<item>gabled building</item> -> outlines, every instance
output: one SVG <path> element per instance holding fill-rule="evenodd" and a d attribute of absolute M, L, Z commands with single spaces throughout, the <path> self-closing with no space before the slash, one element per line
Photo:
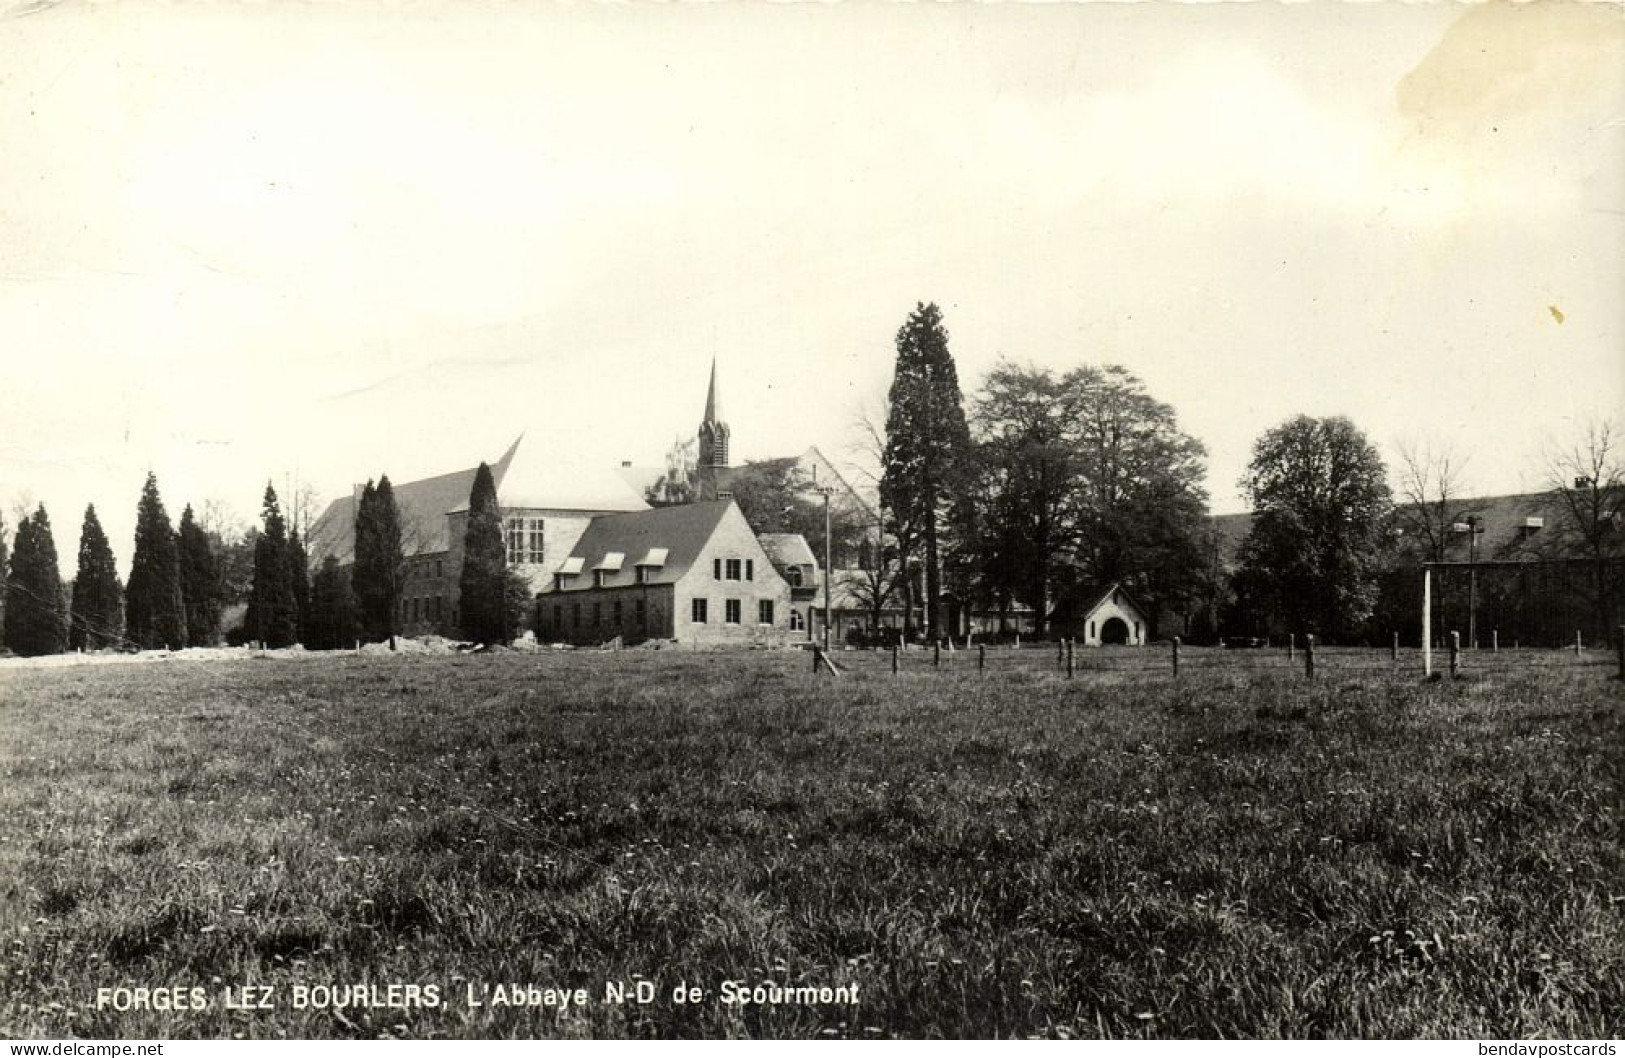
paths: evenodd
<path fill-rule="evenodd" d="M 524 575 L 534 591 L 548 584 L 595 516 L 645 510 L 649 505 L 614 469 L 587 467 L 549 459 L 535 446 L 526 449 L 521 435 L 491 467 L 501 509 L 508 564 Z M 399 608 L 403 634 L 458 634 L 457 605 L 469 499 L 477 467 L 391 486 L 400 515 L 407 570 Z M 311 526 L 308 543 L 312 565 L 318 568 L 329 554 L 346 567 L 354 563 L 354 524 L 361 490 L 357 486 L 350 496 L 333 502 Z"/>
<path fill-rule="evenodd" d="M 687 645 L 779 645 L 791 636 L 791 589 L 733 501 L 719 500 L 594 518 L 538 595 L 535 621 L 539 641 L 593 645 L 617 639 L 629 644 L 651 639 L 675 641 Z"/>
<path fill-rule="evenodd" d="M 817 560 L 803 535 L 789 533 L 764 533 L 759 535 L 759 539 L 775 568 L 788 584 L 790 591 L 789 630 L 812 638 L 812 612 L 821 591 L 821 576 Z"/>

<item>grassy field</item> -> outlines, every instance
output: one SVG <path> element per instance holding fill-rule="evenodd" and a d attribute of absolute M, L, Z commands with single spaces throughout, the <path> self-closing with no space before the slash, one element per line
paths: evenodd
<path fill-rule="evenodd" d="M 919 660 L 893 678 L 884 655 L 856 657 L 845 678 L 813 680 L 804 654 L 630 652 L 0 668 L 0 1037 L 738 1036 L 1617 1037 L 1625 1010 L 1625 853 L 1620 834 L 1624 695 L 1610 668 L 1554 654 L 1499 658 L 1460 681 L 1428 683 L 1369 656 L 1326 652 L 1315 683 L 1277 656 L 1192 655 L 1177 685 L 1159 655 L 1061 677 L 1038 651 L 932 671 Z M 295 987 L 434 984 L 440 1008 L 294 1008 Z M 859 989 L 857 1003 L 724 1004 L 727 980 Z M 581 1007 L 468 1006 L 467 991 L 505 983 L 588 990 Z M 99 1010 L 99 988 L 203 988 L 206 1010 Z M 269 985 L 272 1009 L 227 1010 L 221 989 Z M 652 981 L 654 1003 L 605 1001 L 605 984 Z M 678 981 L 705 990 L 699 1003 L 671 1002 Z"/>

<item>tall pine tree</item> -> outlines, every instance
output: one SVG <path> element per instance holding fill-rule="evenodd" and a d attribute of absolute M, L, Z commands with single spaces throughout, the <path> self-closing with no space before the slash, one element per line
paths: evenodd
<path fill-rule="evenodd" d="M 69 647 L 78 650 L 92 650 L 115 645 L 122 641 L 122 607 L 123 587 L 119 580 L 109 542 L 92 505 L 88 505 L 85 513 L 79 545 L 77 570 L 73 586 L 69 635 Z"/>
<path fill-rule="evenodd" d="M 918 304 L 896 336 L 897 358 L 890 392 L 880 496 L 891 530 L 903 551 L 917 552 L 925 564 L 926 620 L 929 638 L 936 639 L 943 633 L 941 610 L 942 545 L 951 505 L 960 491 L 971 443 L 957 376 L 940 310 L 935 304 Z"/>
<path fill-rule="evenodd" d="M 3 631 L 6 593 L 4 589 L 4 584 L 9 568 L 9 552 L 7 538 L 7 529 L 4 516 L 0 514 L 0 631 Z"/>
<path fill-rule="evenodd" d="M 18 528 L 7 580 L 4 643 L 14 653 L 25 656 L 61 653 L 66 642 L 62 584 L 49 519 L 42 504 L 32 517 L 24 519 Z"/>
<path fill-rule="evenodd" d="M 262 527 L 255 544 L 253 581 L 246 624 L 251 636 L 271 648 L 287 647 L 297 641 L 297 614 L 288 551 L 287 527 L 274 489 L 268 481 L 262 505 Z"/>
<path fill-rule="evenodd" d="M 350 646 L 358 633 L 358 613 L 349 575 L 341 568 L 335 555 L 328 555 L 313 579 L 308 619 L 304 634 L 304 644 L 311 649 L 338 649 Z"/>
<path fill-rule="evenodd" d="M 477 470 L 470 496 L 459 590 L 459 617 L 461 630 L 467 638 L 483 644 L 503 642 L 510 630 L 506 614 L 506 559 L 499 506 L 493 477 L 488 465 L 482 462 Z"/>
<path fill-rule="evenodd" d="M 155 475 L 150 471 L 139 502 L 131 573 L 126 589 L 125 621 L 127 637 L 144 649 L 179 649 L 188 645 L 184 600 L 182 593 L 175 533 L 161 500 Z"/>
<path fill-rule="evenodd" d="M 405 568 L 401 521 L 387 474 L 382 477 L 376 487 L 369 481 L 363 491 L 357 510 L 355 529 L 355 559 L 352 575 L 352 586 L 360 611 L 363 635 L 370 641 L 389 640 L 393 650 L 399 625 L 399 611 Z"/>
<path fill-rule="evenodd" d="M 192 508 L 189 504 L 183 511 L 177 538 L 179 571 L 188 640 L 192 645 L 206 645 L 217 641 L 221 612 L 221 576 L 208 535 L 196 521 Z"/>
<path fill-rule="evenodd" d="M 306 638 L 310 606 L 311 585 L 308 553 L 298 531 L 290 528 L 286 550 L 295 624 L 299 641 L 303 642 Z"/>

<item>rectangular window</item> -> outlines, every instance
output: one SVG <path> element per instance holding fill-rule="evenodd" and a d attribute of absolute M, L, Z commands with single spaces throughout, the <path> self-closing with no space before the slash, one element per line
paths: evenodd
<path fill-rule="evenodd" d="M 623 605 L 621 601 L 617 600 L 612 603 L 612 623 L 618 627 L 622 624 L 623 618 Z"/>
<path fill-rule="evenodd" d="M 539 518 L 528 519 L 527 530 L 527 562 L 535 564 L 543 563 L 545 554 L 544 541 L 544 520 Z"/>
<path fill-rule="evenodd" d="M 726 562 L 726 580 L 737 581 L 741 579 L 741 561 L 738 559 L 728 559 Z"/>
<path fill-rule="evenodd" d="M 581 624 L 581 603 L 573 603 L 571 616 L 572 624 L 572 628 L 579 628 Z"/>
<path fill-rule="evenodd" d="M 562 630 L 564 626 L 562 605 L 555 604 L 553 608 L 553 626 L 555 630 Z"/>
<path fill-rule="evenodd" d="M 714 579 L 719 581 L 723 579 L 723 565 L 721 559 L 713 559 L 713 565 Z"/>
<path fill-rule="evenodd" d="M 773 600 L 764 599 L 759 601 L 759 613 L 758 620 L 761 625 L 772 625 L 774 622 L 774 605 Z"/>
<path fill-rule="evenodd" d="M 691 621 L 696 624 L 707 623 L 707 600 L 703 598 L 693 598 L 691 606 Z"/>
<path fill-rule="evenodd" d="M 754 564 L 753 559 L 745 559 L 745 579 L 748 581 L 754 581 Z"/>
<path fill-rule="evenodd" d="M 648 583 L 649 568 L 645 566 L 640 565 L 635 568 L 635 583 L 642 584 Z"/>
<path fill-rule="evenodd" d="M 602 625 L 602 603 L 594 601 L 593 606 L 593 625 L 596 627 Z"/>
<path fill-rule="evenodd" d="M 594 570 L 594 586 L 601 588 L 605 586 L 608 573 L 606 570 Z"/>
<path fill-rule="evenodd" d="M 647 612 L 646 601 L 642 598 L 635 600 L 635 615 L 637 624 L 639 628 L 646 628 L 647 624 Z"/>
<path fill-rule="evenodd" d="M 505 521 L 506 560 L 509 565 L 514 565 L 524 561 L 524 520 L 520 518 L 510 518 Z"/>
<path fill-rule="evenodd" d="M 737 599 L 729 599 L 725 601 L 725 622 L 729 624 L 737 624 L 741 623 L 741 602 Z"/>
<path fill-rule="evenodd" d="M 411 600 L 411 620 L 415 623 L 419 617 L 419 601 L 416 597 Z"/>

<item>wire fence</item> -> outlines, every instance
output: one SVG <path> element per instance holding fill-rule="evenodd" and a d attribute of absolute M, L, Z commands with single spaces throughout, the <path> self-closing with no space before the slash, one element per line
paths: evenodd
<path fill-rule="evenodd" d="M 1417 679 L 1427 670 L 1439 675 L 1502 674 L 1537 670 L 1606 669 L 1625 681 L 1625 632 L 1612 644 L 1558 648 L 1486 647 L 1452 649 L 1448 640 L 1431 652 L 1431 660 L 1421 647 L 1327 647 L 1299 641 L 1289 646 L 1230 648 L 1164 643 L 1141 646 L 1083 646 L 1065 640 L 1026 644 L 927 646 L 836 649 L 826 653 L 814 645 L 811 666 L 813 673 L 884 675 L 939 675 L 957 678 L 1022 674 L 1077 678 L 1102 675 L 1187 676 L 1202 674 L 1225 674 L 1307 679 L 1348 674 L 1395 674 Z"/>

